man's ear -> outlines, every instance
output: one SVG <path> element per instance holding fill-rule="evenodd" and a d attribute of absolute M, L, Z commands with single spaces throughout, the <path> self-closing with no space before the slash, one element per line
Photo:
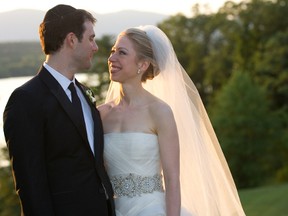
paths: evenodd
<path fill-rule="evenodd" d="M 67 34 L 65 39 L 67 43 L 70 47 L 74 47 L 77 40 L 77 39 L 76 35 L 72 32 L 71 32 Z"/>

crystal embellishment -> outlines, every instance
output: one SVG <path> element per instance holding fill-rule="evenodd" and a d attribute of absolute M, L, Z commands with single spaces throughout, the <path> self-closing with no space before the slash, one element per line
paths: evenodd
<path fill-rule="evenodd" d="M 118 197 L 125 196 L 130 197 L 141 196 L 141 194 L 146 193 L 151 193 L 154 191 L 158 191 L 163 192 L 162 177 L 162 175 L 158 174 L 153 175 L 155 176 L 142 176 L 131 173 L 130 174 L 124 175 L 118 175 L 114 176 L 110 179 L 114 190 L 115 196 Z"/>

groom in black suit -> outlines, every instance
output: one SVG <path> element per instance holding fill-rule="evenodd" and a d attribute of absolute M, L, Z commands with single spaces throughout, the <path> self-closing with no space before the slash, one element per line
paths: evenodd
<path fill-rule="evenodd" d="M 111 216 L 115 215 L 112 188 L 103 164 L 103 136 L 102 123 L 98 111 L 95 106 L 91 92 L 77 81 L 74 76 L 76 72 L 90 68 L 93 55 L 98 49 L 93 28 L 96 20 L 89 12 L 66 5 L 58 5 L 47 12 L 39 29 L 42 48 L 46 55 L 46 60 L 37 75 L 29 81 L 15 90 L 10 97 L 4 112 L 4 132 L 9 152 L 16 190 L 20 199 L 22 215 L 35 216 Z M 76 109 L 77 101 L 80 108 Z"/>

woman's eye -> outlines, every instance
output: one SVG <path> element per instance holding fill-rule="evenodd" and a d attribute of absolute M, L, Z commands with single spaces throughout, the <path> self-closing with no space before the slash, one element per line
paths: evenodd
<path fill-rule="evenodd" d="M 119 53 L 119 54 L 124 55 L 126 55 L 126 52 L 120 50 Z"/>

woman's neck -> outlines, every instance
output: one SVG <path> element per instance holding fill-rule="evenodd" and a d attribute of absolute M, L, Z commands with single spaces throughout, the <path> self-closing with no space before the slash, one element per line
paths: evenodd
<path fill-rule="evenodd" d="M 124 84 L 120 85 L 120 95 L 117 101 L 117 104 L 121 104 L 122 103 L 129 106 L 132 105 L 137 105 L 141 103 L 142 100 L 143 102 L 143 98 L 145 94 L 145 89 L 141 86 L 143 85 L 134 86 L 136 85 L 122 85 Z"/>

